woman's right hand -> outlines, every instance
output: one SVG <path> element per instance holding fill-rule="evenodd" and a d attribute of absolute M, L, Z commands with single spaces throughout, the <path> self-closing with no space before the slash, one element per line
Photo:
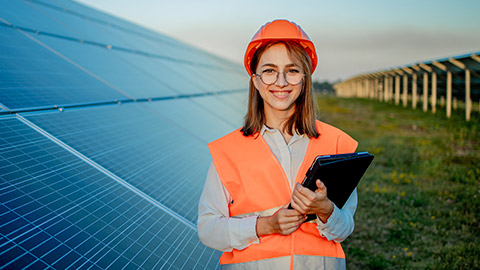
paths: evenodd
<path fill-rule="evenodd" d="M 295 231 L 303 222 L 307 217 L 307 216 L 300 213 L 297 210 L 285 208 L 280 208 L 276 213 L 271 216 L 263 217 L 258 217 L 256 226 L 257 236 L 260 237 L 271 234 L 275 234 L 288 235 Z"/>

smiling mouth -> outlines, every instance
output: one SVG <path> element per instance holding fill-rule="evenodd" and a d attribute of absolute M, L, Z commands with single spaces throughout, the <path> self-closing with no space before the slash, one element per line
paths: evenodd
<path fill-rule="evenodd" d="M 274 91 L 270 90 L 271 93 L 275 96 L 281 98 L 283 98 L 289 95 L 292 91 Z"/>

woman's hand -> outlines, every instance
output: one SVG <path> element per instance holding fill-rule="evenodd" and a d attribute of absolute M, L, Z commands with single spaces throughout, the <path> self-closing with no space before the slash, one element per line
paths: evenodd
<path fill-rule="evenodd" d="M 322 222 L 326 223 L 334 208 L 334 204 L 328 199 L 326 186 L 321 181 L 317 179 L 316 184 L 318 189 L 314 192 L 309 189 L 304 187 L 298 183 L 296 184 L 291 200 L 291 204 L 293 208 L 302 214 L 316 214 L 320 218 Z"/>
<path fill-rule="evenodd" d="M 276 213 L 271 216 L 263 217 L 259 217 L 257 221 L 256 229 L 258 238 L 270 234 L 275 234 L 288 235 L 295 231 L 303 222 L 306 218 L 306 216 L 293 209 L 281 208 Z"/>

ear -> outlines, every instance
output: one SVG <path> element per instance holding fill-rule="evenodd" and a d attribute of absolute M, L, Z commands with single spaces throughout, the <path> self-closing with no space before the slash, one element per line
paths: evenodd
<path fill-rule="evenodd" d="M 258 79 L 257 81 L 257 76 L 256 74 L 252 74 L 251 79 L 256 89 L 259 90 Z"/>

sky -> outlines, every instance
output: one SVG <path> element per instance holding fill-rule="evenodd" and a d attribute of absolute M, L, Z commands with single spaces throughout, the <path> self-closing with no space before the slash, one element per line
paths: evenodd
<path fill-rule="evenodd" d="M 243 65 L 243 58 L 246 47 L 255 33 L 262 25 L 275 19 L 287 19 L 300 25 L 312 40 L 316 47 L 319 63 L 313 77 L 317 80 L 337 81 L 361 74 L 399 66 L 409 65 L 421 61 L 425 61 L 476 52 L 480 52 L 480 0 L 382 0 L 288 0 L 244 0 L 240 1 L 226 0 L 176 0 L 76 0 L 76 1 L 159 32 Z"/>

